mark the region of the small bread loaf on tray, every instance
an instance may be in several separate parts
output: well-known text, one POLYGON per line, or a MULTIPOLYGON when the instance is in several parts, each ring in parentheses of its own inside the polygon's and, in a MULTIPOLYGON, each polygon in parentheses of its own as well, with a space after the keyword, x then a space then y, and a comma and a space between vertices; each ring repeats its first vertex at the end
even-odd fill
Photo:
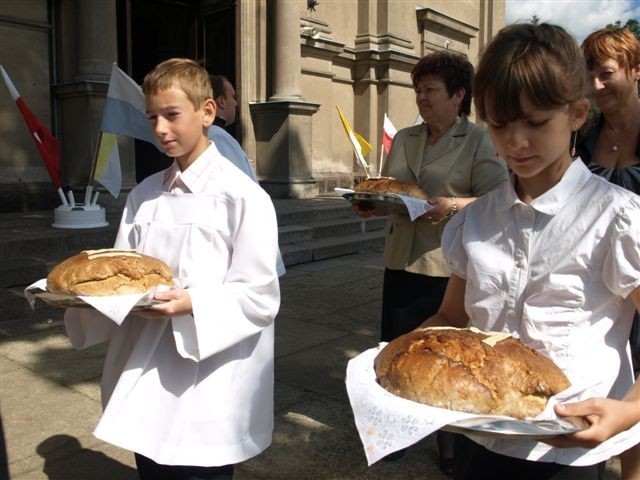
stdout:
POLYGON ((411 332, 395 339, 386 345, 376 358, 374 365, 378 383, 391 393, 404 398, 436 407, 471 413, 505 415, 521 419, 534 417, 542 412, 551 396, 569 387, 570 383, 562 371, 550 360, 511 336, 491 343, 491 335, 464 329, 445 329, 435 328, 411 332))
POLYGON ((163 262, 155 258, 141 254, 133 250, 103 249, 101 250, 87 250, 65 260, 52 269, 47 278, 47 290, 56 293, 61 293, 70 295, 103 296, 143 293, 159 285, 172 285, 172 273, 170 268, 163 262))
POLYGON ((403 181, 390 177, 379 177, 377 178, 370 178, 359 183, 354 187, 354 191, 360 193, 369 193, 385 195, 391 193, 409 196, 424 200, 428 200, 427 194, 416 184, 412 182, 403 181))

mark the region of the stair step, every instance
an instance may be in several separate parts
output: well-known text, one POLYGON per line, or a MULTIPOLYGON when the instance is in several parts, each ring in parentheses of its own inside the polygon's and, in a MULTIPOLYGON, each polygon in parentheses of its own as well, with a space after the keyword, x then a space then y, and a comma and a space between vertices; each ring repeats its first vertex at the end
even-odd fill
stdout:
POLYGON ((299 208, 292 208, 280 211, 276 208, 278 225, 285 225, 306 224, 318 221, 341 218, 353 218, 354 214, 350 203, 342 199, 332 199, 328 201, 324 199, 315 206, 313 202, 314 199, 310 199, 310 202, 299 208))
POLYGON ((351 218, 342 218, 318 221, 306 224, 290 225, 279 226, 279 245, 284 245, 316 239, 371 232, 383 229, 386 219, 383 217, 375 217, 364 219, 351 215, 351 218))
POLYGON ((89 229, 76 230, 60 229, 52 229, 46 232, 25 235, 15 230, 0 232, 0 258, 10 258, 31 256, 34 252, 77 251, 95 248, 105 248, 113 245, 117 232, 117 226, 112 226, 89 229))
POLYGON ((316 239, 289 245, 281 246, 281 253, 286 266, 315 261, 346 255, 353 254, 367 250, 381 250, 384 245, 384 232, 381 230, 362 234, 348 235, 332 238, 316 239))

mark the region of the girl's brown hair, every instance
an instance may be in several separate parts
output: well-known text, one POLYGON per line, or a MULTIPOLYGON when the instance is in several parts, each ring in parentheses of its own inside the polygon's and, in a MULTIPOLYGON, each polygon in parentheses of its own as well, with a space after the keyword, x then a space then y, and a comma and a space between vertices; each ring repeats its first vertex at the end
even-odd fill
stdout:
POLYGON ((516 24, 504 27, 488 45, 481 57, 473 82, 476 111, 480 118, 486 120, 489 116, 494 122, 505 123, 524 117, 521 106, 521 94, 525 95, 534 106, 545 109, 557 108, 586 97, 588 92, 588 83, 583 55, 574 38, 559 26, 544 23, 539 25, 527 24, 516 24))
POLYGON ((150 72, 145 76, 142 87, 143 93, 146 95, 152 94, 172 88, 176 88, 183 91, 196 110, 200 109, 204 101, 213 97, 212 89, 208 73, 203 67, 193 60, 185 58, 172 58, 160 63, 150 72))

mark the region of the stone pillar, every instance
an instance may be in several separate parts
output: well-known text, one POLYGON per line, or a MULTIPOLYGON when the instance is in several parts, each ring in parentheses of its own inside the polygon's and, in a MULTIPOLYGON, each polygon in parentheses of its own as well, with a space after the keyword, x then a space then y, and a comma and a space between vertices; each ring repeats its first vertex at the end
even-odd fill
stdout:
POLYGON ((78 62, 76 80, 96 80, 108 82, 112 63, 117 59, 117 47, 115 25, 115 0, 77 0, 77 10, 78 62), (112 32, 105 31, 105 26, 114 28, 112 32))
POLYGON ((254 126, 256 142, 256 149, 258 153, 257 173, 261 186, 274 198, 312 198, 318 195, 318 183, 312 178, 312 151, 311 147, 312 115, 319 110, 319 105, 303 102, 281 101, 283 102, 263 102, 250 104, 254 126))
POLYGON ((288 100, 303 101, 300 85, 301 66, 300 45, 300 10, 303 6, 302 1, 294 0, 273 0, 274 14, 273 31, 274 45, 273 59, 274 61, 273 94, 268 100, 273 101, 284 101, 288 100))
MULTIPOLYGON (((67 23, 75 23, 75 29, 61 29, 60 34, 65 42, 77 45, 77 56, 74 63, 66 64, 67 78, 61 78, 54 91, 59 111, 59 124, 61 135, 65 140, 62 144, 62 183, 73 190, 77 198, 83 194, 88 182, 99 137, 104 104, 113 63, 117 61, 117 39, 116 0, 76 0, 75 7, 65 10, 63 21, 67 23)), ((126 190, 135 184, 135 169, 133 141, 121 136, 118 140, 119 146, 122 172, 123 190, 117 203, 122 201, 126 195, 126 190)), ((117 202, 106 192, 101 195, 99 203, 104 206, 117 202)), ((102 188, 99 184, 94 183, 94 188, 102 188)))
POLYGON ((312 115, 319 110, 319 105, 305 102, 301 92, 300 80, 301 68, 300 16, 306 7, 305 0, 272 0, 273 25, 273 50, 271 60, 274 66, 273 75, 273 93, 267 102, 254 102, 250 106, 256 140, 257 174, 263 188, 274 198, 312 198, 318 195, 318 185, 312 175, 312 115))

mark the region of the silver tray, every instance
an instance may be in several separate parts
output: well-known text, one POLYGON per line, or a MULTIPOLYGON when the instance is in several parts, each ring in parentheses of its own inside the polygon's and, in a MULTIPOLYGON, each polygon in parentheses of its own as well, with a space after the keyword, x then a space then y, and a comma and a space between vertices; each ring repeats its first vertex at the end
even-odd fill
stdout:
MULTIPOLYGON (((75 296, 50 292, 48 291, 42 291, 34 294, 35 297, 39 298, 52 307, 64 309, 69 307, 82 308, 94 308, 82 299, 75 296)), ((132 309, 132 311, 148 309, 151 306, 165 302, 147 298, 142 298, 132 309)))
POLYGON ((589 424, 582 417, 570 417, 548 420, 522 420, 492 416, 481 416, 458 421, 443 427, 443 429, 451 432, 497 438, 540 440, 549 437, 574 433, 588 428, 589 424))
POLYGON ((359 208, 366 210, 375 210, 387 213, 395 212, 398 213, 408 213, 406 206, 399 195, 391 193, 389 194, 385 194, 361 192, 343 193, 343 197, 348 200, 353 204, 358 204, 359 208))

